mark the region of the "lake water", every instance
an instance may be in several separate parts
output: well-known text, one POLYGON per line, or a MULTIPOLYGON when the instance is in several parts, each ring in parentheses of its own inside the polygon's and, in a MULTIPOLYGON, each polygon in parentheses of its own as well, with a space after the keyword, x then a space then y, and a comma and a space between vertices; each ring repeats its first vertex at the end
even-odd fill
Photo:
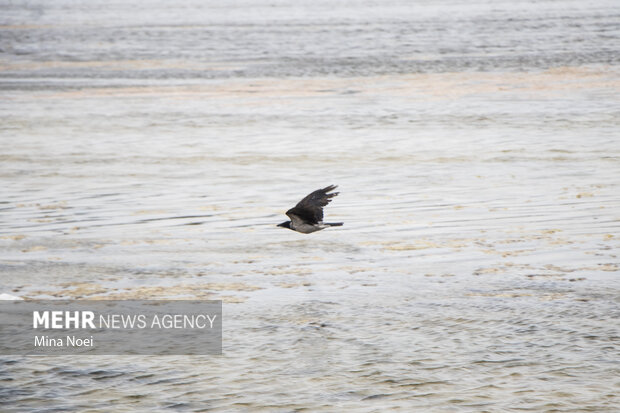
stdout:
POLYGON ((224 355, 208 357, 0 357, 0 399, 6 412, 115 411, 456 411, 617 411, 620 404, 620 258, 620 12, 616 1, 353 1, 335 2, 267 1, 0 1, 0 292, 27 298, 154 299, 202 298, 224 300, 224 355), (325 221, 344 221, 344 226, 306 235, 278 228, 284 212, 312 190, 337 183, 341 194, 325 209, 325 221))

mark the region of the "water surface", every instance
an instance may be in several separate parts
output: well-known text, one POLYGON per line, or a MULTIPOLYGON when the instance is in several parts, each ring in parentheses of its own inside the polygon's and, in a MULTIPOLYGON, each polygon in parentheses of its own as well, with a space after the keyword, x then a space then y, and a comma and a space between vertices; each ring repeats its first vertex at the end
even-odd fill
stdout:
POLYGON ((110 410, 141 411, 386 411, 616 411, 618 406, 620 175, 620 111, 619 16, 615 2, 371 2, 174 2, 155 0, 137 3, 64 1, 0 2, 0 187, 0 292, 31 298, 202 298, 224 300, 224 355, 217 357, 1 357, 0 392, 6 411, 110 410), (326 210, 326 219, 345 222, 345 226, 305 236, 276 227, 285 212, 308 192, 333 183, 342 191, 326 210))

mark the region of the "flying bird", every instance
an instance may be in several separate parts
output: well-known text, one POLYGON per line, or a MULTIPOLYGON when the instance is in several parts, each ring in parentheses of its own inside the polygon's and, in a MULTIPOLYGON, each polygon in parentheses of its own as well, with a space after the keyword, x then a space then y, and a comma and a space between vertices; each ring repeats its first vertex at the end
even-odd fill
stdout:
POLYGON ((342 226, 343 222, 335 223, 323 223, 323 207, 331 202, 331 198, 338 195, 338 192, 329 193, 338 187, 333 185, 314 191, 301 200, 295 207, 288 210, 286 213, 290 220, 277 225, 280 227, 287 228, 302 233, 307 234, 321 230, 328 227, 337 226, 342 226))

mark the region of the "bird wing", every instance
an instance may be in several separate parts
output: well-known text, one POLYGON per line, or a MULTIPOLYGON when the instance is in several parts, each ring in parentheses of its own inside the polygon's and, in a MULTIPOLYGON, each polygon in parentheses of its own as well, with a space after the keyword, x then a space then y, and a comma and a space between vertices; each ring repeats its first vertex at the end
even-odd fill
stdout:
POLYGON ((291 227, 296 228, 300 227, 301 225, 309 223, 304 219, 300 217, 293 212, 294 208, 287 211, 286 215, 290 218, 291 222, 292 222, 291 227))
POLYGON ((312 225, 317 224, 323 220, 323 207, 327 205, 331 200, 332 197, 338 195, 338 192, 330 193, 329 192, 334 190, 338 186, 332 185, 328 186, 328 187, 314 191, 301 200, 295 207, 287 211, 286 214, 291 220, 294 226, 304 223, 312 225))

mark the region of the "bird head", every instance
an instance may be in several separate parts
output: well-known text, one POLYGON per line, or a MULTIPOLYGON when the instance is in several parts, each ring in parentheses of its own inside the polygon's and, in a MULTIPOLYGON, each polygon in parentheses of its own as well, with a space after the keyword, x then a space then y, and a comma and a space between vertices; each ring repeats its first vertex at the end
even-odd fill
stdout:
POLYGON ((290 229, 290 227, 291 221, 286 221, 277 225, 279 227, 287 228, 290 229))

